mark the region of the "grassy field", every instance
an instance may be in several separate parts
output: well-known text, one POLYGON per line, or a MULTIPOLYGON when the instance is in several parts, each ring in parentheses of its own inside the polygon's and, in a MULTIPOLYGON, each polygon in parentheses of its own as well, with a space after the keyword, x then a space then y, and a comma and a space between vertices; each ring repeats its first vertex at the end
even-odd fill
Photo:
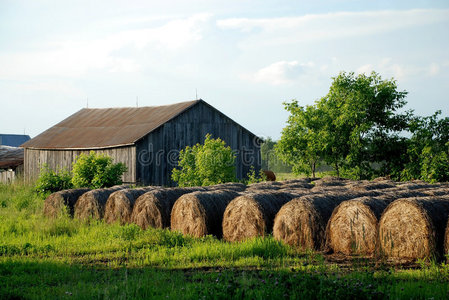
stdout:
POLYGON ((43 201, 37 197, 30 186, 17 184, 10 186, 0 185, 0 299, 139 299, 144 298, 167 299, 267 299, 271 298, 312 299, 346 299, 350 298, 369 299, 447 299, 449 295, 449 265, 442 263, 422 263, 418 268, 406 268, 356 259, 344 265, 329 262, 326 257, 318 253, 300 253, 270 237, 260 238, 233 244, 227 243, 210 236, 200 239, 191 238, 166 230, 142 230, 135 225, 107 225, 101 222, 85 224, 67 217, 51 220, 41 216, 43 201))

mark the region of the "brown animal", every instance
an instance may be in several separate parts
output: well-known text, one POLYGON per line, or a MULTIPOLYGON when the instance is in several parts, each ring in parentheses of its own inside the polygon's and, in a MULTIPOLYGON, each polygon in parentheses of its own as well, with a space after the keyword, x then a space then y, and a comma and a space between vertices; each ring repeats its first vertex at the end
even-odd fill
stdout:
POLYGON ((263 172, 265 175, 267 181, 276 181, 276 176, 275 176, 274 172, 273 172, 269 170, 263 170, 263 172))

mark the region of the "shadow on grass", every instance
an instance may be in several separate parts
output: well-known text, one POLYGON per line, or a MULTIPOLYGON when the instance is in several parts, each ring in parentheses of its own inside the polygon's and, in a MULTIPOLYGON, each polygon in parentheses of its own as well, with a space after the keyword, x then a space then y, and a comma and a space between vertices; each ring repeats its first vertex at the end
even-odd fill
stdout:
POLYGON ((445 299, 448 295, 447 282, 433 281, 399 280, 387 276, 378 276, 374 273, 350 273, 345 275, 321 272, 300 272, 294 269, 274 270, 212 268, 167 269, 163 268, 118 268, 114 269, 98 266, 88 266, 42 261, 25 262, 18 259, 5 259, 0 264, 0 299, 115 299, 119 298, 128 299, 262 299, 284 298, 297 299, 381 299, 387 297, 398 299, 412 298, 419 299, 423 298, 445 299))

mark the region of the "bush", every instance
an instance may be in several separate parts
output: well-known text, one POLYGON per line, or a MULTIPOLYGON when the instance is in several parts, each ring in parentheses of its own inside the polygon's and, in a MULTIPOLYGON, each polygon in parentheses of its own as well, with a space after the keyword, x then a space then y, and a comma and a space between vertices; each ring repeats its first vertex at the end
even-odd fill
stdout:
POLYGON ((254 166, 251 166, 250 170, 247 175, 247 179, 245 182, 245 184, 249 185, 250 184, 262 182, 267 180, 267 178, 263 170, 260 170, 258 175, 256 174, 254 166))
POLYGON ((44 198, 49 194, 55 192, 66 189, 69 189, 73 187, 71 180, 72 178, 70 172, 66 170, 60 170, 56 172, 50 168, 49 168, 47 164, 44 164, 41 169, 40 174, 35 186, 35 189, 40 196, 44 198))
POLYGON ((76 187, 86 187, 94 189, 112 186, 122 183, 121 176, 127 171, 127 167, 122 163, 115 163, 114 165, 112 158, 102 154, 98 154, 92 151, 88 154, 81 154, 73 164, 72 174, 73 172, 72 184, 76 187))
POLYGON ((230 147, 223 141, 219 138, 213 139, 210 134, 207 134, 203 145, 197 144, 192 147, 188 146, 180 152, 178 164, 179 169, 173 169, 172 174, 172 178, 180 187, 191 186, 204 186, 236 181, 235 170, 235 155, 230 147))

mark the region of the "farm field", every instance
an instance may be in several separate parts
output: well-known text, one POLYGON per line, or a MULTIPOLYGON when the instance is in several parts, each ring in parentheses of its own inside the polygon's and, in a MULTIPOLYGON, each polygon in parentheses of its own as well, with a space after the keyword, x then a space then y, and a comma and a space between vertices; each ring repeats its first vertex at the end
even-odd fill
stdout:
POLYGON ((114 299, 118 298, 135 299, 147 298, 164 299, 220 299, 239 298, 258 299, 277 298, 306 299, 327 298, 346 299, 350 298, 371 299, 391 298, 396 299, 446 299, 449 295, 449 265, 443 262, 420 260, 408 265, 391 264, 384 260, 373 261, 359 257, 340 260, 336 257, 316 252, 301 252, 277 241, 273 237, 257 238, 242 242, 229 243, 210 236, 195 238, 161 229, 142 229, 136 225, 108 225, 101 221, 87 224, 67 216, 51 219, 42 216, 43 200, 35 195, 31 186, 17 184, 9 186, 0 185, 0 299, 114 299))

